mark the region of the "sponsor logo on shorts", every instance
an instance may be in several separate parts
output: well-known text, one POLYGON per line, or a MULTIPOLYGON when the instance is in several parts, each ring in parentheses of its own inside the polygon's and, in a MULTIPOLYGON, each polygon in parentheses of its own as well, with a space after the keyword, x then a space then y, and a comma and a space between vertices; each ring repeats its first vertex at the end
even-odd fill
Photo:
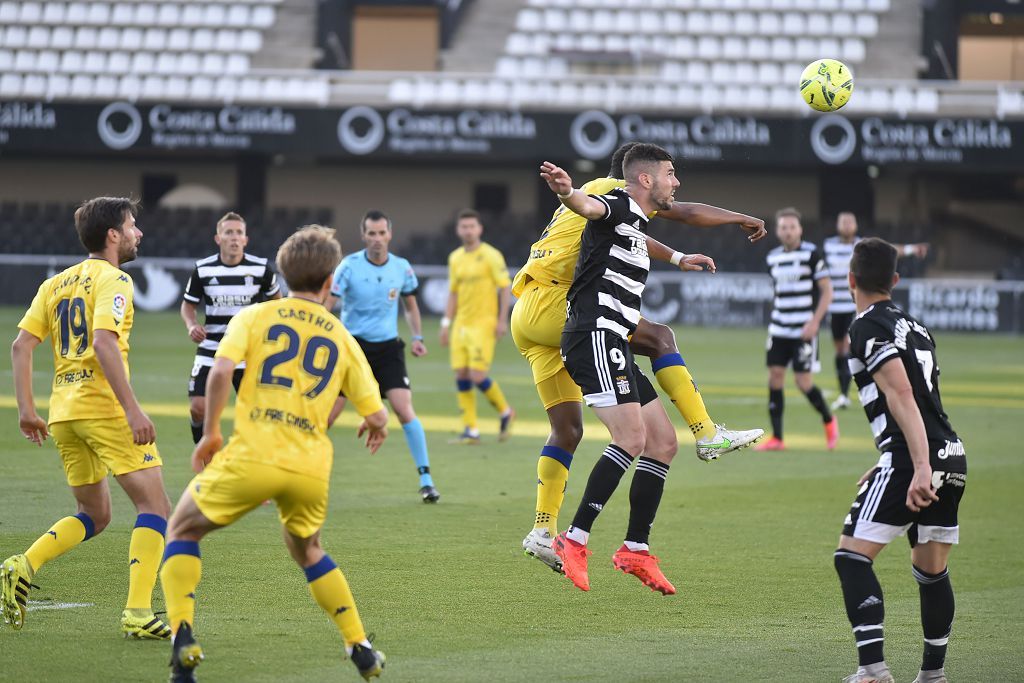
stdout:
POLYGON ((933 471, 932 476, 932 487, 937 490, 943 486, 948 485, 960 488, 964 488, 966 483, 966 474, 962 473, 945 472, 941 471, 933 471))
POLYGON ((955 442, 945 441, 945 447, 937 451, 937 456, 940 460, 944 460, 950 457, 965 457, 965 450, 962 441, 958 440, 955 442))

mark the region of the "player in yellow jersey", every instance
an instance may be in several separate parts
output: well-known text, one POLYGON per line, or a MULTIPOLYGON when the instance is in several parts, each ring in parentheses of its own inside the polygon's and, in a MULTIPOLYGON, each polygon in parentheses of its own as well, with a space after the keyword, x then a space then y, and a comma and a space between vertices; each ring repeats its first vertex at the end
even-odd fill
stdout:
MULTIPOLYGON (((534 529, 523 540, 524 551, 560 572, 562 563, 551 549, 573 455, 582 437, 582 393, 563 367, 559 345, 565 320, 567 292, 572 282, 586 219, 559 205, 538 241, 532 245, 528 262, 515 276, 511 290, 518 300, 511 317, 511 333, 521 354, 529 360, 538 393, 548 415, 551 432, 538 461, 538 488, 534 529)), ((764 435, 761 429, 733 431, 713 421, 676 345, 671 328, 642 318, 629 344, 633 353, 651 358, 656 380, 687 422, 696 440, 697 456, 705 462, 754 443, 764 435)), ((752 243, 765 237, 764 220, 704 204, 674 202, 672 210, 657 212, 658 217, 699 227, 739 224, 752 243)), ((624 186, 622 164, 626 153, 637 143, 625 143, 613 155, 609 177, 596 179, 582 186, 581 192, 599 195, 624 186)), ((651 258, 672 263, 684 270, 701 270, 699 255, 684 256, 648 236, 647 247, 651 258)))
POLYGON ((160 455, 155 444, 155 427, 138 403, 129 381, 128 340, 134 322, 133 281, 119 266, 134 259, 143 233, 136 225, 137 204, 131 199, 101 197, 84 202, 74 214, 75 228, 89 258, 44 281, 19 325, 20 331, 12 347, 12 361, 21 432, 40 447, 48 434, 52 435, 63 464, 66 478, 77 504, 77 514, 60 519, 24 553, 9 557, 0 567, 0 604, 5 622, 20 630, 23 626, 29 589, 43 565, 104 530, 111 519, 111 500, 106 475, 111 471, 138 511, 129 546, 129 593, 120 624, 125 637, 167 640, 171 630, 152 613, 151 598, 163 549, 170 504, 164 489, 160 455), (32 389, 33 351, 45 339, 50 336, 55 367, 47 423, 37 414, 32 389))
POLYGON ((507 440, 514 413, 498 383, 488 376, 493 357, 496 341, 507 333, 510 303, 510 280, 504 258, 498 250, 481 240, 483 228, 478 212, 466 208, 458 214, 456 228, 462 246, 451 253, 448 258, 449 294, 445 314, 441 321, 440 344, 450 346, 451 367, 455 372, 459 406, 465 428, 459 438, 460 443, 471 444, 480 443, 474 386, 481 391, 499 414, 499 441, 507 440))
POLYGON ((268 499, 276 502, 288 552, 304 571, 312 596, 340 631, 347 651, 364 679, 380 676, 385 658, 368 641, 346 578, 320 546, 320 531, 326 518, 333 445, 326 432, 331 411, 341 391, 364 418, 358 434, 368 433, 365 445, 374 454, 386 437, 387 413, 383 406, 378 385, 360 346, 324 304, 330 290, 332 275, 341 258, 341 250, 330 229, 315 225, 304 227, 289 237, 277 252, 277 267, 292 293, 286 298, 248 306, 233 318, 218 348, 208 380, 204 433, 192 456, 193 468, 201 472, 187 485, 171 519, 161 579, 173 635, 171 683, 194 681, 193 670, 204 657, 192 634, 197 586, 201 575, 199 541, 211 531, 233 523, 268 499), (224 449, 219 421, 230 392, 233 371, 242 360, 248 364, 237 395, 233 434, 224 449))

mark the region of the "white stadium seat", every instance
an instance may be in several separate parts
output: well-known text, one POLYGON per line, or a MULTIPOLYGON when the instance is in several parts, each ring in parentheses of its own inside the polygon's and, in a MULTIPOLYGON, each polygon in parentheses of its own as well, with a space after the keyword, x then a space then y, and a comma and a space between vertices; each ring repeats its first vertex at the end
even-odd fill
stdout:
POLYGON ((141 78, 135 75, 125 75, 119 80, 118 87, 118 97, 133 101, 138 98, 141 92, 142 82, 141 78))
POLYGON ((19 7, 17 2, 3 1, 5 2, 0 2, 0 24, 4 25, 14 23, 18 21, 19 13, 19 7))
POLYGON ((131 70, 132 61, 130 53, 118 51, 110 53, 107 66, 109 72, 117 74, 124 74, 131 70))
POLYGON ((107 68, 107 53, 95 51, 85 53, 83 63, 82 70, 87 73, 98 74, 106 72, 107 68))
POLYGON ((31 25, 39 23, 41 21, 43 13, 41 4, 37 2, 22 2, 20 7, 19 20, 21 24, 31 25))
POLYGON ((155 64, 156 58, 154 54, 150 52, 136 52, 133 57, 131 71, 136 74, 144 75, 152 73, 155 69, 155 64))
POLYGON ((135 21, 135 5, 131 3, 118 3, 113 8, 111 14, 110 23, 114 25, 125 26, 132 25, 135 21))
POLYGON ((29 31, 26 41, 26 46, 35 49, 43 49, 49 47, 50 43, 50 37, 51 33, 49 27, 39 26, 33 26, 29 31))
MULTIPOLYGON (((89 7, 86 21, 90 24, 98 26, 102 26, 108 24, 110 20, 111 9, 110 5, 104 2, 93 2, 89 7)), ((71 87, 74 88, 74 82, 71 87)))
POLYGON ((48 2, 44 4, 41 22, 47 24, 60 24, 64 22, 67 5, 57 2, 48 2))
POLYGON ((47 82, 46 98, 50 100, 63 98, 68 96, 70 91, 70 83, 71 79, 67 76, 63 74, 55 74, 50 75, 47 82))
POLYGON ((878 20, 876 16, 872 14, 860 14, 856 16, 855 29, 855 33, 860 36, 867 37, 874 37, 878 32, 878 20))
POLYGON ((29 72, 36 70, 37 54, 35 51, 27 50, 19 50, 15 55, 13 67, 15 71, 22 72, 29 72))
POLYGON ((190 79, 189 86, 189 98, 200 100, 211 99, 214 94, 214 82, 211 78, 203 76, 196 76, 190 79))
POLYGON ((98 75, 95 80, 93 86, 92 96, 98 98, 103 98, 112 99, 116 97, 119 82, 117 77, 110 75, 98 75))
POLYGON ((94 80, 93 76, 82 74, 74 74, 71 79, 69 94, 72 97, 86 98, 91 96, 93 92, 94 80))
POLYGON ((66 51, 62 53, 61 59, 60 70, 65 73, 76 73, 81 71, 83 66, 83 56, 81 52, 75 51, 66 51))

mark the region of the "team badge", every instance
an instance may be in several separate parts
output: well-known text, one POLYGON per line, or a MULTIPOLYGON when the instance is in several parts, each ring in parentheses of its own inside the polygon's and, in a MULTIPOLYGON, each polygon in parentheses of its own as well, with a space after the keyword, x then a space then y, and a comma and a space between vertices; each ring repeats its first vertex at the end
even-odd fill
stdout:
POLYGON ((388 293, 388 301, 395 301, 398 297, 398 288, 391 288, 388 293))
POLYGON ((626 376, 622 375, 617 377, 615 381, 617 387, 618 393, 624 395, 630 393, 630 385, 628 380, 626 376))
POLYGON ((245 279, 245 286, 250 287, 248 286, 253 286, 254 282, 254 278, 251 276, 246 276, 245 279))

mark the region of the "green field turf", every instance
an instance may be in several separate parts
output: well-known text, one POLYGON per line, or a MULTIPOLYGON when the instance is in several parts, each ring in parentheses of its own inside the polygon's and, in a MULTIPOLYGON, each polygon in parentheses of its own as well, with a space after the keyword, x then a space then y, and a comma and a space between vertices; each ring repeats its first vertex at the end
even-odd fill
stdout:
MULTIPOLYGON (((686 436, 673 466, 651 544, 680 593, 666 599, 611 568, 610 555, 622 541, 628 505, 622 486, 593 529, 590 593, 584 594, 518 549, 533 521, 536 458, 547 427, 525 364, 507 338, 501 343, 493 373, 519 412, 517 436, 505 444, 495 443, 496 420, 482 398, 479 403, 487 438, 479 448, 447 445, 458 422, 446 351, 433 342, 429 357, 409 361, 417 407, 427 427, 436 482, 444 498, 436 507, 420 503, 413 466, 399 428, 375 457, 359 450, 350 415, 334 432, 336 454, 330 511, 323 542, 353 586, 364 621, 389 659, 384 681, 837 681, 855 668, 855 650, 832 566, 832 553, 858 478, 876 459, 861 409, 842 412, 840 449, 826 453, 820 421, 796 389, 787 390, 788 453, 741 452, 709 465, 698 462, 686 436)), ((946 668, 952 681, 1024 681, 1024 453, 1017 430, 1024 415, 1024 337, 938 334, 944 404, 968 449, 971 475, 961 511, 963 543, 950 563, 958 610, 946 668)), ((196 629, 209 657, 198 672, 202 681, 300 681, 359 680, 352 666, 342 660, 338 634, 308 596, 303 576, 284 550, 273 508, 264 506, 236 525, 205 540, 196 629)), ((127 543, 135 512, 119 489, 109 530, 46 567, 37 576, 32 599, 90 606, 31 612, 21 633, 0 626, 0 671, 5 681, 165 681, 169 648, 163 643, 122 641, 117 625, 127 585, 127 543)), ((23 550, 57 518, 74 511, 54 449, 32 447, 18 435, 7 351, 0 359, 0 558, 23 550)), ((169 493, 175 500, 190 476, 185 388, 193 349, 176 314, 139 314, 132 337, 133 385, 155 420, 169 493)), ((767 427, 763 331, 677 330, 682 350, 714 418, 736 428, 767 427)), ((911 681, 921 660, 918 596, 905 543, 899 541, 875 563, 885 590, 887 657, 899 682, 911 681)), ((588 435, 577 456, 561 523, 567 524, 607 434, 588 417, 588 435)), ((45 399, 50 381, 48 344, 37 357, 36 392, 45 399)), ((0 308, 0 338, 12 339, 20 311, 0 308)), ((835 378, 828 371, 820 377, 823 388, 834 392, 835 378)), ((436 323, 428 323, 428 342, 436 339, 436 323)))

